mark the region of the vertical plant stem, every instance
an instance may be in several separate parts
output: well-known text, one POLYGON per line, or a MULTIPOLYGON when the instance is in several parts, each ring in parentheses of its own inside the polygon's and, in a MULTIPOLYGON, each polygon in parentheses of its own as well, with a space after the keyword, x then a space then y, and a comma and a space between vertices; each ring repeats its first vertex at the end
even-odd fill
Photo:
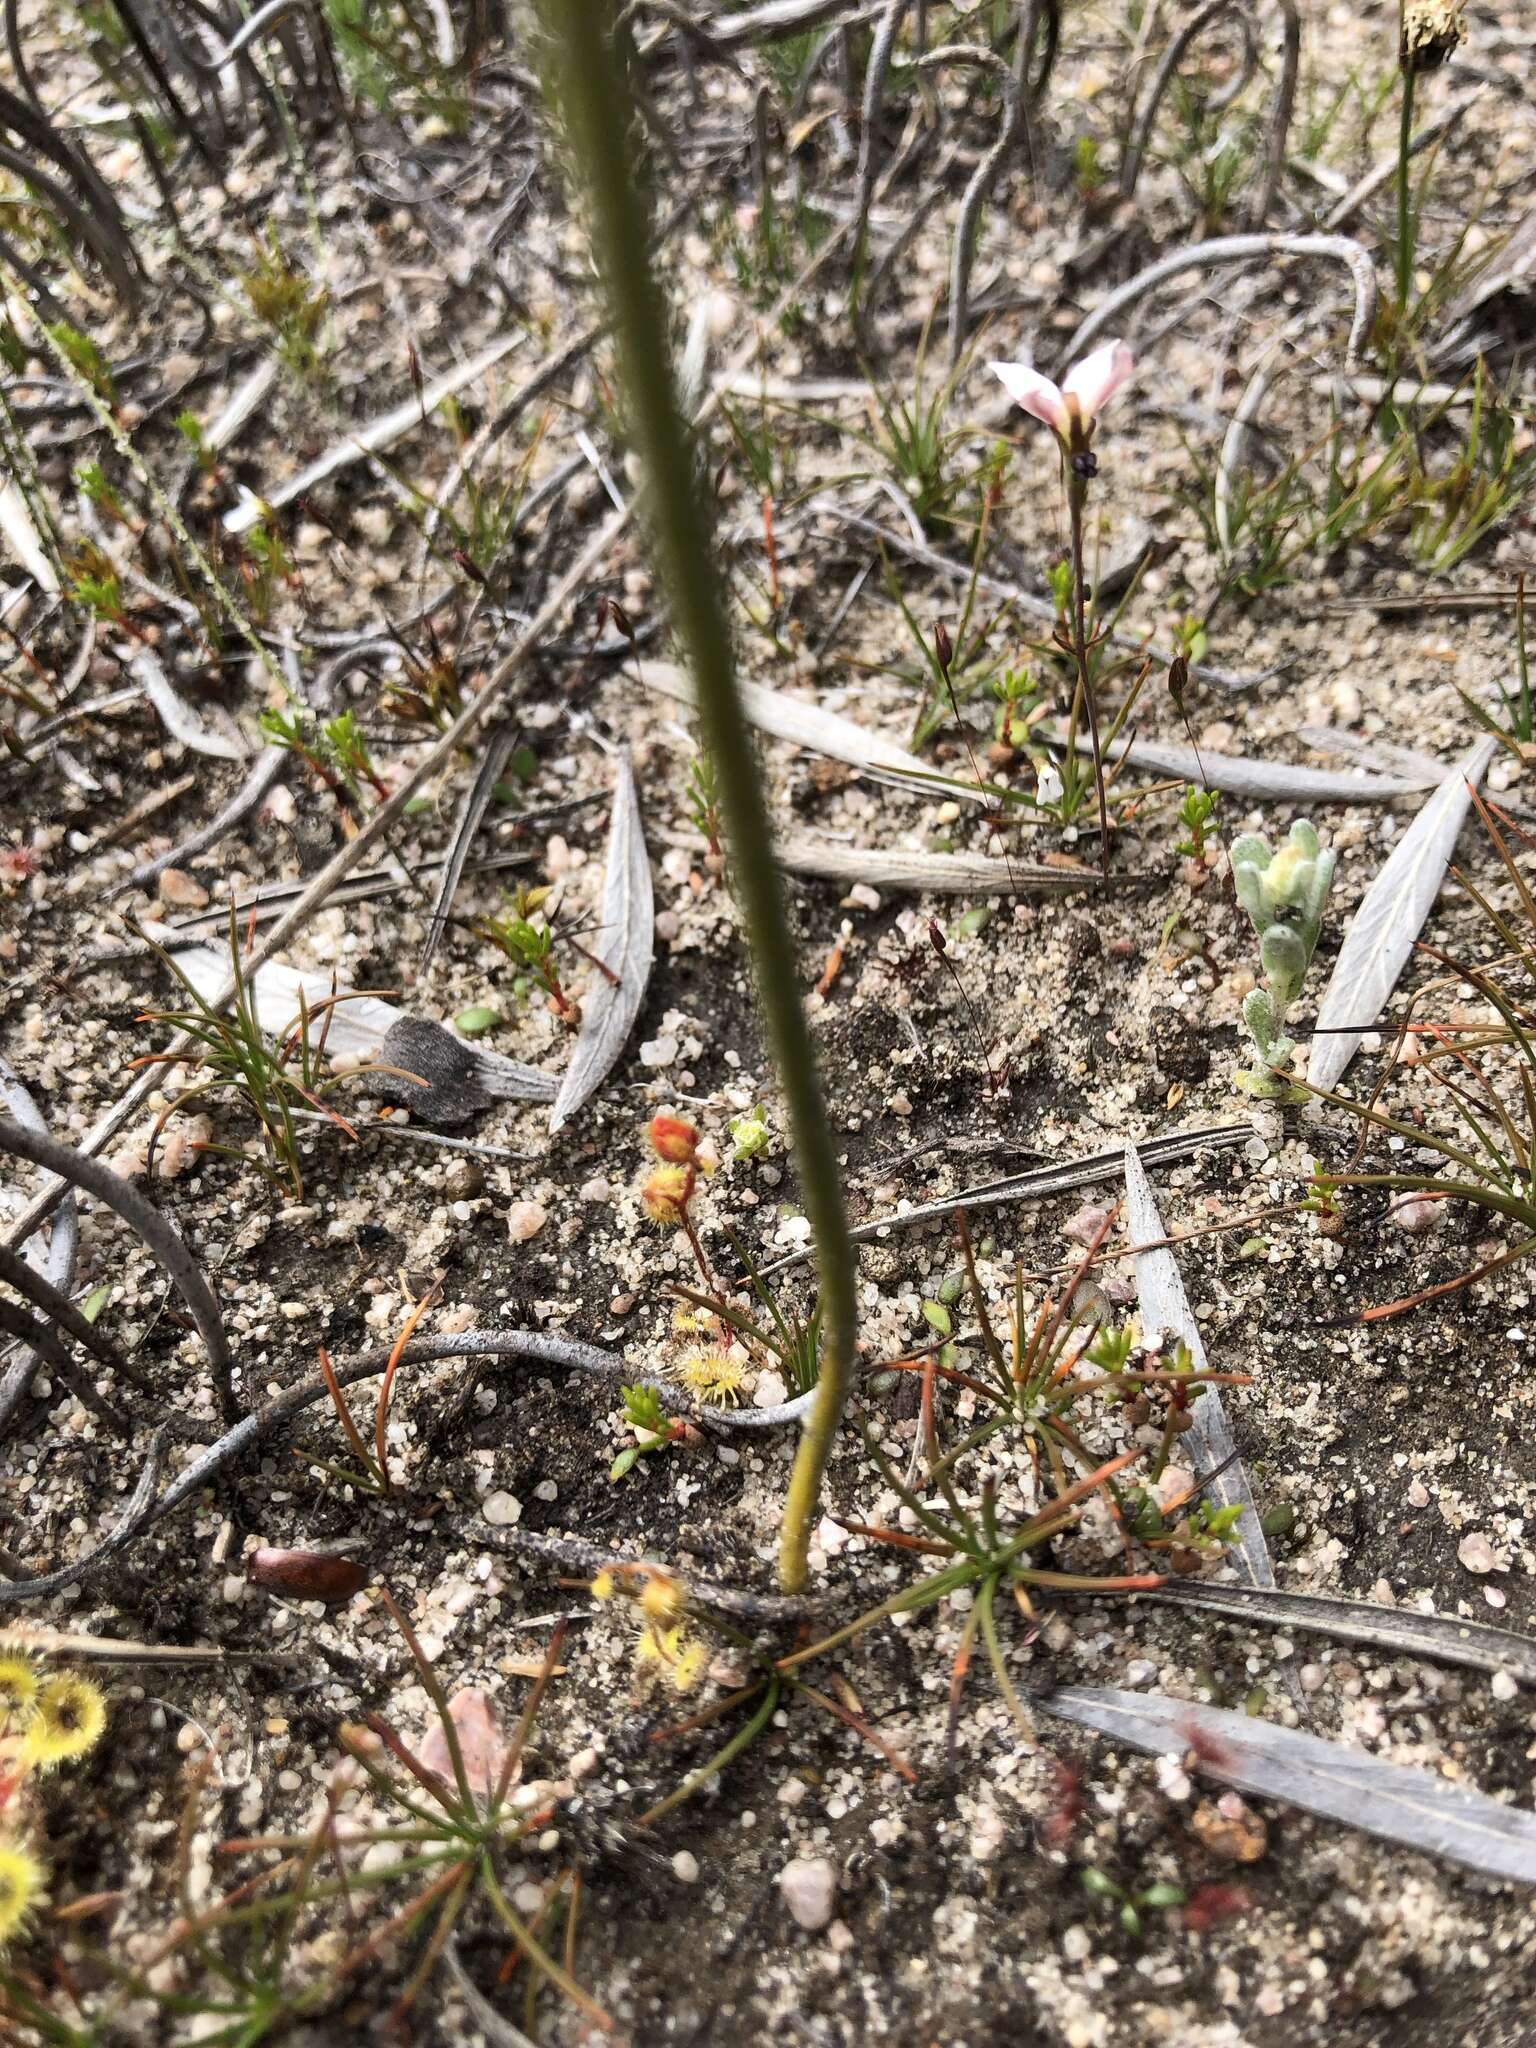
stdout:
POLYGON ((1415 72, 1406 64, 1401 71, 1401 100, 1396 187, 1397 209, 1397 241, 1395 261, 1399 325, 1406 318, 1413 287, 1414 255, 1414 233, 1410 168, 1412 152, 1415 72))
MULTIPOLYGON (((1073 650, 1078 670, 1077 691, 1086 712, 1090 733, 1101 838, 1100 867, 1107 873, 1111 854, 1104 767, 1094 689, 1089 669, 1087 632, 1084 545, 1084 515, 1088 491, 1087 480, 1075 473, 1068 458, 1065 469, 1068 502, 1073 590, 1073 650)), ((1069 743, 1075 739, 1075 715, 1069 743)))
POLYGON ((713 566, 712 538, 690 444, 676 407, 663 300, 650 267, 646 218, 630 146, 630 107, 614 44, 615 0, 539 0, 551 48, 553 80, 589 202, 593 238, 608 295, 624 378, 628 425, 645 469, 649 520, 674 624, 693 676, 700 726, 717 769, 736 888, 749 938, 768 1032, 785 1095, 798 1173, 815 1240, 823 1341, 815 1403, 799 1447, 785 1503, 780 1555, 780 1583, 791 1593, 804 1586, 812 1522, 851 1376, 855 1333, 854 1258, 847 1232, 836 1153, 801 998, 794 947, 783 907, 767 810, 734 670, 729 628, 713 566))

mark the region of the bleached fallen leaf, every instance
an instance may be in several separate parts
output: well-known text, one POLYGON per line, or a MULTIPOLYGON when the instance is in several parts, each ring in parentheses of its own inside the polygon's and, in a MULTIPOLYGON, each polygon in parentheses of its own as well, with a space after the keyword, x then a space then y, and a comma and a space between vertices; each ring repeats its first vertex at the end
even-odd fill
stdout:
POLYGON ((1440 889, 1471 801, 1471 791, 1486 770, 1498 742, 1489 737, 1479 742, 1447 775, 1408 828, 1363 897, 1350 924, 1318 1012, 1308 1067, 1308 1081, 1314 1088, 1331 1089, 1344 1072, 1365 1034, 1378 1023, 1440 889))
POLYGON ((503 335, 470 358, 427 383, 419 396, 415 395, 331 446, 321 457, 261 497, 247 490, 238 505, 224 516, 224 529, 232 535, 243 534, 261 521, 267 510, 280 509, 346 467, 389 447, 430 418, 441 402, 477 380, 523 340, 521 332, 503 335))
POLYGON ((593 972, 582 997, 582 1023, 551 1113, 550 1132, 558 1131, 601 1083, 618 1058, 638 1014, 651 971, 654 947, 654 909, 653 886, 632 769, 627 752, 619 753, 601 907, 601 944, 592 949, 609 974, 593 972))
POLYGON ((1477 1620, 1333 1595, 1287 1592, 1271 1587, 1211 1583, 1192 1579, 1170 1581, 1166 1586, 1136 1597, 1181 1604, 1243 1620, 1267 1623, 1283 1629, 1317 1633, 1339 1640, 1371 1645, 1397 1656, 1412 1656, 1494 1673, 1503 1672, 1528 1685, 1536 1686, 1536 1639, 1477 1620))
MULTIPOLYGON (((989 804, 1015 801, 1016 792, 968 777, 945 774, 924 764, 901 744, 803 698, 744 682, 740 690, 749 721, 771 736, 842 761, 878 779, 893 782, 916 793, 938 793, 953 799, 989 804)), ((1159 777, 1173 776, 1252 800, 1283 800, 1308 805, 1329 802, 1383 802, 1418 793, 1426 784, 1414 777, 1340 773, 1200 750, 1199 759, 1190 747, 1138 741, 1113 750, 1114 761, 1159 777)), ((650 661, 639 664, 641 684, 692 708, 693 690, 686 672, 670 662, 650 661)))
POLYGON ((142 689, 171 736, 197 754, 231 760, 246 760, 250 750, 227 713, 215 710, 203 715, 177 693, 156 655, 146 647, 139 648, 128 662, 129 672, 142 689))
POLYGON ((52 594, 59 589, 58 575, 41 539, 24 497, 15 483, 8 481, 0 484, 0 534, 19 563, 44 593, 52 594))
POLYGON ((1213 790, 1256 801, 1277 800, 1306 805, 1333 802, 1386 802, 1417 793, 1428 785, 1416 776, 1344 773, 1220 753, 1160 742, 1137 741, 1124 748, 1114 747, 1111 758, 1160 777, 1173 776, 1198 785, 1202 780, 1213 790))
POLYGON ((1242 1791, 1282 1801, 1426 1854, 1442 1857, 1485 1875, 1536 1884, 1536 1813, 1500 1802, 1422 1767, 1401 1765, 1239 1712, 1110 1688, 1067 1687, 1039 1699, 1047 1712, 1151 1754, 1181 1757, 1194 1748, 1200 1772, 1242 1791))
POLYGON ((506 721, 491 730, 479 766, 460 806, 443 860, 439 883, 428 918, 427 933, 419 961, 418 974, 425 975, 444 933, 473 840, 515 743, 519 727, 513 721, 506 721))
MULTIPOLYGON (((1171 1248, 1152 1243, 1165 1235, 1155 1198, 1134 1144, 1125 1146, 1126 1224, 1133 1245, 1154 1245, 1135 1254, 1134 1263, 1140 1319, 1145 1338, 1164 1334, 1186 1345, 1198 1372, 1210 1368, 1171 1248)), ((1182 1441, 1210 1500, 1222 1507, 1240 1505, 1244 1510, 1234 1529, 1235 1545, 1225 1553, 1255 1587, 1273 1587, 1273 1571, 1246 1470, 1238 1453, 1218 1387, 1208 1382, 1190 1407, 1191 1424, 1182 1441)))
POLYGON ((204 431, 203 444, 209 451, 220 452, 227 448, 261 409, 277 380, 280 365, 276 356, 270 355, 263 358, 235 390, 226 404, 204 431))
MULTIPOLYGON (((303 973, 271 961, 258 969, 253 979, 256 1014, 262 1030, 272 1038, 291 1029, 297 1023, 301 995, 312 1010, 332 995, 331 977, 316 973, 303 973)), ((377 997, 361 996, 335 1006, 326 1036, 326 1051, 331 1055, 344 1054, 361 1059, 377 1059, 389 1030, 407 1020, 407 1013, 377 997)), ((476 1082, 494 1099, 550 1101, 556 1092, 554 1078, 536 1069, 479 1047, 465 1046, 476 1082)), ((177 951, 176 964, 205 1000, 212 1000, 229 981, 229 951, 197 946, 177 951)), ((317 1038, 320 1026, 311 1027, 317 1038)))
MULTIPOLYGON (((749 722, 771 736, 838 760, 884 780, 893 780, 914 789, 987 803, 994 793, 971 782, 950 777, 926 767, 903 746, 809 700, 744 681, 738 686, 749 722)), ((693 710, 695 703, 691 678, 681 666, 664 661, 645 661, 637 664, 642 688, 656 691, 693 710)))
MULTIPOLYGON (((1088 885, 1103 891, 1105 878, 1092 871, 1050 867, 1026 860, 957 853, 847 846, 815 835, 801 834, 780 838, 775 847, 777 862, 789 872, 853 884, 861 881, 875 887, 940 893, 1007 895, 1038 891, 1056 894, 1088 885)), ((1134 886, 1136 877, 1111 877, 1112 887, 1134 886)))
MULTIPOLYGON (((969 1214, 1014 1203, 1040 1200, 1055 1194, 1118 1180, 1125 1171, 1125 1148, 1117 1145, 1113 1150, 1030 1170, 931 1202, 912 1206, 852 1228, 848 1236, 855 1245, 934 1221, 948 1220, 962 1209, 969 1214)), ((1251 1140, 1254 1128, 1247 1122, 1166 1135, 1144 1141, 1140 1150, 1148 1164, 1171 1165, 1195 1157, 1202 1149, 1223 1149, 1251 1140)), ((764 1278, 808 1260, 814 1254, 808 1246, 762 1269, 764 1278)))

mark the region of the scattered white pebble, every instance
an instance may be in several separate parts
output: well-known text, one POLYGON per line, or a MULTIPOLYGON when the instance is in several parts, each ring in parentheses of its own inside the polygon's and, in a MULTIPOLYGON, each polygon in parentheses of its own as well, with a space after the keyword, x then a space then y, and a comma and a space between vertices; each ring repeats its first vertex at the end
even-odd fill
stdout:
POLYGON ((1458 1545, 1457 1556, 1463 1567, 1469 1571, 1480 1574, 1508 1568, 1500 1560, 1486 1536, 1474 1531, 1463 1537, 1458 1545))
POLYGON ((522 1506, 519 1500, 508 1492, 501 1490, 488 1495, 482 1504, 482 1513, 486 1521, 494 1526, 512 1526, 520 1521, 522 1513, 522 1506))
POLYGON ((513 1242, 525 1242, 532 1239, 543 1227, 547 1220, 547 1211, 541 1203, 529 1200, 515 1203, 508 1214, 508 1235, 513 1242))
POLYGON ((697 1882, 700 1872, 696 1856, 685 1850, 676 1853, 671 1860, 671 1866, 674 1874, 681 1883, 690 1884, 697 1882))
POLYGON ((658 1038, 642 1042, 639 1051, 640 1062, 647 1067, 657 1069, 668 1067, 676 1060, 679 1050, 679 1042, 673 1034, 664 1034, 658 1038))
POLYGON ((778 1882, 783 1900, 795 1922, 806 1932, 818 1932, 827 1927, 832 1917, 837 1881, 836 1872, 830 1860, 824 1857, 793 1859, 779 1874, 778 1882))
POLYGON ((1155 1773, 1160 1789, 1171 1802, 1183 1802, 1190 1797, 1192 1788, 1190 1779, 1176 1756, 1163 1755, 1156 1758, 1155 1773))

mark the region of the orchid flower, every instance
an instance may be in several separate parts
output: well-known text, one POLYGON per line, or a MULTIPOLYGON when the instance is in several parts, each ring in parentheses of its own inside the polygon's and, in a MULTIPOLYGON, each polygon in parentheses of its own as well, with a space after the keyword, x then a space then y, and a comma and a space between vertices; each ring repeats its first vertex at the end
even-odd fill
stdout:
POLYGON ((1069 451, 1082 451, 1088 446, 1098 414, 1132 373, 1135 363, 1130 349, 1121 341, 1110 341, 1075 365, 1059 385, 1026 365, 994 361, 988 365, 1014 400, 1028 414, 1050 427, 1069 451))

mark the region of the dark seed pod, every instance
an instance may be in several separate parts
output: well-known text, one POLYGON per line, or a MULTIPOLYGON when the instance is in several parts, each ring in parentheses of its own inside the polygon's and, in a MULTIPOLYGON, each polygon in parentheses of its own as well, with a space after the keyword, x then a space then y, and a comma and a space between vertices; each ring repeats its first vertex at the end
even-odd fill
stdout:
POLYGON ((1399 56, 1400 69, 1415 76, 1435 69, 1447 61, 1467 35, 1461 0, 1403 0, 1399 56))
POLYGON ((247 1561, 248 1582, 273 1592, 286 1594, 293 1598, 337 1604, 351 1598, 369 1582, 369 1572, 351 1557, 331 1553, 269 1547, 262 1547, 251 1553, 247 1561))

